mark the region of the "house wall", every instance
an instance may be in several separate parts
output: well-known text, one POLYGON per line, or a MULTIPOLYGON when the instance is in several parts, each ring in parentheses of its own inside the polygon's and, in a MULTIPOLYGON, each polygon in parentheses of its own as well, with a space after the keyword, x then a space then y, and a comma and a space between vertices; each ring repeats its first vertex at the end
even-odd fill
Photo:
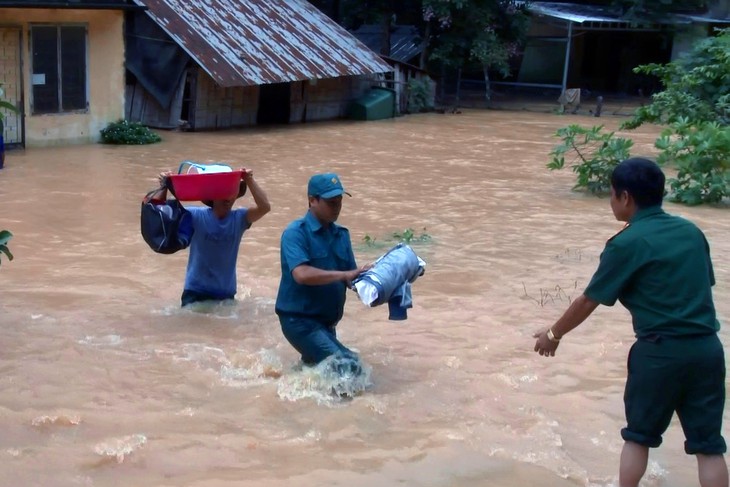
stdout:
POLYGON ((314 80, 292 83, 291 104, 291 114, 290 123, 329 120, 346 117, 349 105, 352 101, 362 95, 373 85, 378 83, 365 76, 350 76, 344 77, 314 80), (306 106, 306 115, 304 112, 306 106))
POLYGON ((25 136, 25 142, 27 147, 96 142, 100 139, 99 131, 109 123, 124 117, 124 67, 123 12, 114 10, 31 9, 0 9, 0 26, 19 26, 22 30, 22 41, 21 54, 23 62, 22 66, 25 136), (33 115, 30 110, 31 88, 29 27, 30 23, 78 23, 88 25, 87 60, 88 110, 83 113, 68 113, 33 115))
MULTIPOLYGON (((203 69, 197 69, 193 114, 189 122, 193 130, 210 130, 237 127, 253 126, 257 124, 259 101, 259 86, 221 88, 203 69)), ((289 123, 295 123, 328 120, 345 117, 350 102, 365 93, 371 86, 379 83, 364 76, 352 76, 335 78, 295 82, 291 83, 289 123)))
POLYGON ((194 130, 208 130, 255 125, 257 121, 259 86, 223 88, 217 85, 213 79, 202 69, 197 69, 193 114, 189 122, 194 130))
MULTIPOLYGON (((7 102, 16 107, 20 105, 22 98, 22 83, 20 54, 21 48, 20 27, 0 27, 0 84, 3 90, 2 100, 7 102)), ((23 144, 22 114, 2 109, 4 144, 9 145, 23 144)))
POLYGON ((182 118, 183 97, 185 85, 185 76, 183 76, 174 94, 169 108, 163 108, 157 100, 138 81, 126 85, 125 94, 125 119, 132 122, 139 122, 149 127, 165 129, 171 129, 187 127, 187 121, 182 118))
POLYGON ((408 64, 396 62, 390 62, 394 71, 392 80, 385 79, 385 76, 381 75, 379 86, 394 89, 396 94, 396 106, 397 114, 411 113, 412 107, 409 106, 410 90, 409 82, 412 80, 419 82, 427 82, 429 87, 427 98, 427 105, 431 107, 435 106, 436 84, 427 72, 408 64))

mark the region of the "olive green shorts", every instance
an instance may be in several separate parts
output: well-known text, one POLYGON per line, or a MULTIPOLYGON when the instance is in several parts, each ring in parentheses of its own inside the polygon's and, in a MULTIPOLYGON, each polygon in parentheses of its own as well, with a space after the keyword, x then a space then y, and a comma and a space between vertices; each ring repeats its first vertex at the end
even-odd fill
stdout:
POLYGON ((726 444, 721 432, 725 400, 725 363, 723 347, 716 334, 702 336, 682 337, 668 337, 654 336, 638 339, 631 349, 628 360, 628 374, 624 397, 627 425, 621 432, 623 439, 649 447, 658 447, 675 411, 681 423, 685 436, 685 451, 689 454, 721 454, 726 452, 726 444))

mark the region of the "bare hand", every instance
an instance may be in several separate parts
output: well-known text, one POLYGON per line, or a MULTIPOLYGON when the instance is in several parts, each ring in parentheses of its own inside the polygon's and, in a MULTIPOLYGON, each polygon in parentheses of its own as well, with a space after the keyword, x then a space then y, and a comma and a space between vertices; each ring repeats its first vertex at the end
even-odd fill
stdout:
POLYGON ((247 183, 251 180, 253 179, 253 171, 249 169, 245 168, 239 168, 242 172, 242 179, 247 183))
POLYGON ((165 183, 168 176, 172 174, 172 172, 170 171, 164 171, 159 173, 158 177, 158 181, 161 187, 165 187, 165 183))
POLYGON ((353 280, 354 280, 361 274, 372 268, 372 264, 366 264, 357 269, 352 270, 346 272, 345 277, 345 281, 349 286, 353 280))
POLYGON ((544 328, 533 334, 533 338, 537 339, 535 344, 534 351, 545 357, 555 356, 555 352, 559 345, 559 342, 555 342, 549 339, 547 335, 548 328, 544 328))

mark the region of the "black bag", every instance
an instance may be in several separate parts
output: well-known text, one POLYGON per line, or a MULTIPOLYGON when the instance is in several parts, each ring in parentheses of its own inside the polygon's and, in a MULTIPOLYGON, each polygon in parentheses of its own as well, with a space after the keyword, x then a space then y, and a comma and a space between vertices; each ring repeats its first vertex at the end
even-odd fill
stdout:
POLYGON ((193 234, 192 217, 189 211, 185 209, 177 199, 169 199, 164 202, 154 201, 151 197, 163 188, 159 188, 152 191, 145 196, 141 206, 141 233, 144 240, 154 252, 165 254, 171 254, 188 247, 193 234))

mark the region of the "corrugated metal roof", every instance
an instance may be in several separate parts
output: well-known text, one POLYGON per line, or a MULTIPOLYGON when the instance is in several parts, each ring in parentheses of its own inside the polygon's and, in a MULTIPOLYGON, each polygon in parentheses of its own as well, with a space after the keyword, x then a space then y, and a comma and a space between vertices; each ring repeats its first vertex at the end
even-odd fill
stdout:
MULTIPOLYGON (((631 19, 627 19, 621 16, 619 11, 613 8, 605 6, 552 2, 531 2, 527 6, 532 13, 579 23, 592 22, 608 22, 612 23, 623 22, 631 22, 631 19)), ((667 25, 682 24, 694 22, 703 23, 729 23, 730 19, 716 16, 701 14, 686 14, 676 13, 674 14, 665 14, 663 19, 658 23, 667 25)), ((656 22, 658 19, 647 19, 656 22)))
POLYGON ((0 0, 0 8, 49 8, 72 9, 99 9, 122 10, 135 10, 141 8, 130 0, 0 0))
MULTIPOLYGON (((390 35, 391 51, 389 57, 395 60, 406 63, 418 55, 422 52, 422 44, 418 30, 415 26, 405 25, 394 26, 390 35)), ((378 25, 366 24, 351 32, 369 48, 377 53, 380 49, 380 45, 382 38, 382 26, 378 25)))
POLYGON ((344 29, 305 0, 148 0, 134 0, 139 4, 147 6, 149 14, 222 87, 254 85, 377 73, 392 71, 391 67, 344 29))
POLYGON ((730 15, 720 16, 714 16, 710 14, 698 15, 700 14, 686 14, 682 16, 688 18, 692 21, 699 23, 711 23, 726 24, 730 24, 730 15))
POLYGON ((551 2, 529 2, 528 9, 533 13, 552 17, 579 23, 588 22, 625 22, 626 20, 621 18, 612 8, 600 6, 551 2))

